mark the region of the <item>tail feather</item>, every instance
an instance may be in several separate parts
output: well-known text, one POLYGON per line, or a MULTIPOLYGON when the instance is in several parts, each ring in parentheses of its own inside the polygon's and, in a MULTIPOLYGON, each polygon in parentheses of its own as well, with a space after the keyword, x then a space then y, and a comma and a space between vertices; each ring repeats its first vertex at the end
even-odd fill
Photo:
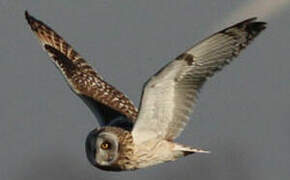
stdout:
POLYGON ((188 149, 183 151, 184 156, 185 156, 195 153, 204 153, 208 154, 212 152, 209 151, 200 149, 192 148, 188 148, 188 149))
POLYGON ((205 150, 203 150, 198 148, 194 148, 184 145, 179 144, 175 144, 175 146, 174 150, 177 151, 182 152, 183 156, 185 156, 195 153, 204 153, 208 154, 212 152, 205 150))

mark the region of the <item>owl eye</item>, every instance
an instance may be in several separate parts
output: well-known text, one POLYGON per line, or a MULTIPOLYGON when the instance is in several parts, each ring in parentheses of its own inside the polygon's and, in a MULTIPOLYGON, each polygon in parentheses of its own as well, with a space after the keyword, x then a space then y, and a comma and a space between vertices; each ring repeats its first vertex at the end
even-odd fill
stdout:
POLYGON ((101 146, 102 149, 105 150, 111 149, 111 143, 110 143, 107 141, 106 141, 102 143, 101 146))

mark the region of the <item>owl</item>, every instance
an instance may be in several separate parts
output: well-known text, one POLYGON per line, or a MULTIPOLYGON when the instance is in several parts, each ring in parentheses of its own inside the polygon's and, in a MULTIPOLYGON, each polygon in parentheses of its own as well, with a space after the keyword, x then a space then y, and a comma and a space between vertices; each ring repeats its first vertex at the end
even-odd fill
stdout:
POLYGON ((25 16, 29 25, 40 41, 43 48, 47 51, 53 62, 62 73, 71 88, 88 106, 92 111, 99 122, 99 126, 91 131, 88 135, 85 144, 86 155, 90 163, 94 166, 103 170, 114 171, 135 170, 170 161, 174 161, 185 156, 196 153, 210 153, 208 151, 181 144, 174 141, 180 134, 189 120, 190 113, 193 111, 193 107, 197 102, 198 93, 207 79, 228 64, 258 35, 266 28, 266 23, 257 21, 256 18, 250 18, 218 32, 203 40, 177 57, 172 61, 162 68, 144 84, 139 111, 128 97, 104 80, 101 75, 97 72, 59 35, 52 29, 44 23, 25 12, 25 16))

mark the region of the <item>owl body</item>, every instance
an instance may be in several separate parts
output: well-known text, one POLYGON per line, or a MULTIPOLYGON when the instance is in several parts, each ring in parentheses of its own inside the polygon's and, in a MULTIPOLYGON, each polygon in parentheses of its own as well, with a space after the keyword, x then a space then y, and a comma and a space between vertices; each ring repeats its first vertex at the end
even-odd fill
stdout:
POLYGON ((88 136, 86 146, 87 156, 92 165, 107 171, 109 166, 111 171, 132 170, 143 168, 170 161, 173 161, 181 157, 197 152, 197 150, 189 147, 165 140, 159 136, 159 138, 151 139, 140 144, 135 144, 134 139, 131 132, 119 127, 108 126, 100 129, 96 129, 91 132, 88 136), (102 153, 102 144, 106 141, 111 144, 117 143, 118 147, 112 152, 108 149, 106 153, 102 153), (105 133, 107 137, 102 142, 102 143, 98 143, 98 138, 102 137, 105 133), (108 136, 115 137, 111 139, 115 142, 110 142, 108 136))
POLYGON ((192 151, 191 153, 191 148, 180 148, 182 147, 186 147, 177 144, 173 142, 168 141, 161 138, 155 138, 157 139, 152 139, 142 144, 135 146, 135 152, 134 157, 138 163, 137 164, 137 169, 143 168, 170 161, 173 161, 181 157, 183 157, 189 154, 193 153, 192 151), (184 153, 184 152, 188 152, 189 153, 184 153))
POLYGON ((60 70, 73 91, 85 102, 95 115, 99 122, 100 128, 93 129, 88 135, 85 143, 87 158, 92 165, 100 169, 113 171, 132 170, 143 168, 161 163, 175 160, 193 153, 209 153, 206 151, 175 143, 174 141, 180 134, 188 122, 190 114, 193 110, 197 102, 198 95, 206 80, 232 61, 245 47, 266 28, 266 23, 257 21, 256 18, 250 18, 220 31, 201 41, 191 48, 187 50, 162 68, 144 84, 139 111, 135 106, 131 100, 124 94, 108 83, 59 35, 51 28, 44 23, 25 12, 25 16, 29 25, 40 41, 42 46, 46 50, 53 61, 60 70))

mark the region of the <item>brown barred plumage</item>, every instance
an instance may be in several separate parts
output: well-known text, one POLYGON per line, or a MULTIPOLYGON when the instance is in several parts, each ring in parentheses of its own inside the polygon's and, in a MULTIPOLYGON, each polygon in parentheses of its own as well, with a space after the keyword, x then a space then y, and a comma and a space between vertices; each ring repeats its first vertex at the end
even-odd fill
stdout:
MULTIPOLYGON (((25 12, 26 19, 32 30, 37 36, 46 51, 47 51, 54 61, 53 61, 59 68, 74 91, 79 95, 83 95, 89 97, 98 102, 103 104, 112 109, 124 115, 133 122, 136 120, 138 112, 132 101, 127 98, 124 94, 111 85, 104 81, 102 77, 60 36, 55 31, 45 24, 28 14, 28 12, 25 12)), ((106 122, 103 124, 108 124, 111 122, 106 122)))

